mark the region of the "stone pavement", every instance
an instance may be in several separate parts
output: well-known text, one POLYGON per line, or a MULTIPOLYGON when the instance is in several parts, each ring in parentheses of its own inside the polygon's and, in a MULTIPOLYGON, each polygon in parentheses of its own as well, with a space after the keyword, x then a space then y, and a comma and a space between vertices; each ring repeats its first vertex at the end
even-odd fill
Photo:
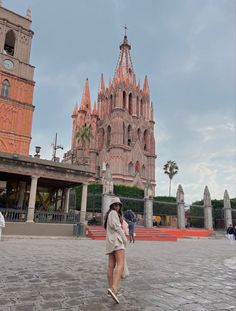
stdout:
POLYGON ((230 246, 226 239, 183 239, 176 242, 147 242, 139 241, 129 246, 127 252, 127 259, 131 275, 121 283, 121 290, 120 305, 116 305, 111 298, 107 295, 106 270, 105 242, 86 239, 54 239, 13 239, 0 242, 0 264, 1 268, 0 281, 0 311, 16 311, 51 310, 60 311, 64 310, 99 311, 118 310, 137 311, 141 310, 152 311, 205 311, 236 310, 236 246, 230 246))

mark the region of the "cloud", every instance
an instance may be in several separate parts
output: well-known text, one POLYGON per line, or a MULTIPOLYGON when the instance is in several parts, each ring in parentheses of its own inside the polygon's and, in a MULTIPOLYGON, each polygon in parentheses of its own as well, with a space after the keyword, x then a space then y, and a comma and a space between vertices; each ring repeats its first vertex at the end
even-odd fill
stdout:
POLYGON ((219 135, 222 136, 224 136, 230 134, 235 134, 235 132, 236 128, 234 123, 230 122, 229 122, 225 124, 221 124, 214 126, 205 126, 194 130, 201 136, 203 144, 204 143, 207 142, 211 140, 217 140, 219 139, 219 135))

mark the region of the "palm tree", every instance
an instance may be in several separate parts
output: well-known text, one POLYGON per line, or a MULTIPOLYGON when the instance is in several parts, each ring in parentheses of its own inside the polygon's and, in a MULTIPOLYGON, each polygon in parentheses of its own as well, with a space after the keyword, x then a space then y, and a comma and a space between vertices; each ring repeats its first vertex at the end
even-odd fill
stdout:
POLYGON ((91 126, 88 126, 85 124, 77 130, 76 135, 76 139, 77 143, 81 143, 83 154, 82 159, 83 157, 83 162, 85 162, 84 155, 86 147, 90 142, 90 141, 93 137, 92 131, 91 130, 91 126))
POLYGON ((173 177, 177 174, 179 169, 175 161, 173 161, 169 160, 164 166, 163 168, 165 175, 166 173, 169 177, 169 196, 171 196, 171 182, 173 177))

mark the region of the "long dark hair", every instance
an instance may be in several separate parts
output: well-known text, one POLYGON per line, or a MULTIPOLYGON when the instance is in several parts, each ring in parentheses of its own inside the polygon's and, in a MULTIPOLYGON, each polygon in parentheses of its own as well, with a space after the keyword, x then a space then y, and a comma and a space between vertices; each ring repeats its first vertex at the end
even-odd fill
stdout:
MULTIPOLYGON (((108 218, 110 212, 113 210, 115 210, 114 205, 117 203, 111 205, 109 210, 108 211, 105 216, 104 227, 106 231, 108 218)), ((122 205, 120 205, 120 209, 117 211, 116 211, 119 217, 121 225, 123 222, 122 207, 122 205)))

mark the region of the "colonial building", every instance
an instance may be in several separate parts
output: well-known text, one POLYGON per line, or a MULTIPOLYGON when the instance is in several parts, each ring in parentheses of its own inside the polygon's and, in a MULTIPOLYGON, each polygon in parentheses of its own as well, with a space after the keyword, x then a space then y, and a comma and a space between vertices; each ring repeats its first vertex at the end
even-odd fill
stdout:
POLYGON ((151 100, 147 76, 144 79, 143 87, 140 86, 140 81, 136 82, 136 77, 132 63, 130 51, 131 47, 125 34, 123 41, 120 46, 120 50, 117 65, 113 79, 106 87, 102 74, 97 99, 92 108, 90 97, 89 84, 88 79, 86 80, 83 94, 80 106, 75 105, 72 116, 73 121, 72 140, 71 150, 66 153, 63 161, 75 163, 79 163, 85 159, 89 167, 92 171, 96 171, 100 179, 104 170, 109 167, 113 179, 116 184, 121 184, 143 188, 147 182, 155 186, 155 149, 153 107, 151 100), (92 133, 92 137, 88 143, 78 140, 78 133, 84 126, 89 127, 92 133))
POLYGON ((31 13, 28 9, 25 17, 21 16, 14 12, 8 10, 2 7, 0 1, 0 89, 0 152, 12 153, 22 155, 28 155, 31 138, 32 119, 34 108, 32 104, 33 99, 34 83, 33 79, 34 71, 34 67, 30 65, 30 61, 31 43, 33 35, 31 28, 31 13))

